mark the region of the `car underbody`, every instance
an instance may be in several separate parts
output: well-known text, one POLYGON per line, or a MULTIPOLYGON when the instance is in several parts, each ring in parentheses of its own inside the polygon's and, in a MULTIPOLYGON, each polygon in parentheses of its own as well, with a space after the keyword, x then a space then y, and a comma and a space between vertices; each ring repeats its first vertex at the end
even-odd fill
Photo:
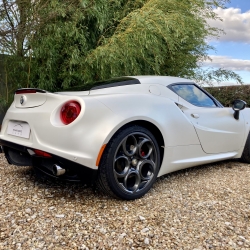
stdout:
POLYGON ((7 160, 9 164, 20 166, 33 166, 34 168, 47 175, 54 178, 74 182, 82 182, 85 184, 90 185, 94 183, 97 177, 97 170, 91 169, 82 165, 55 155, 47 154, 41 155, 46 152, 40 151, 40 156, 36 154, 30 155, 32 149, 13 143, 2 140, 0 140, 0 144, 2 145, 2 149, 5 154, 7 160))

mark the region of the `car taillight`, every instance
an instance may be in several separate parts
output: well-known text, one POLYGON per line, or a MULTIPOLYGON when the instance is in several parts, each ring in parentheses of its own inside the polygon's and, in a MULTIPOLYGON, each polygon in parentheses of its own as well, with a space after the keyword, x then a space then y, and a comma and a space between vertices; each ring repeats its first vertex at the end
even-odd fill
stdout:
POLYGON ((60 117, 62 122, 66 125, 67 125, 71 123, 77 118, 80 113, 81 109, 81 107, 79 103, 75 101, 70 101, 65 104, 64 105, 61 109, 60 117))

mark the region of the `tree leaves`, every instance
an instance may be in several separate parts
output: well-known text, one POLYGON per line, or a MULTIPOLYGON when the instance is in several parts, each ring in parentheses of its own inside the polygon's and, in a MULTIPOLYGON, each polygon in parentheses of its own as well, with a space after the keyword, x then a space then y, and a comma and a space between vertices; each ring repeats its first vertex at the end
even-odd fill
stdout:
MULTIPOLYGON (((209 36, 218 36, 220 30, 209 26, 207 22, 209 18, 216 19, 217 15, 213 11, 213 6, 222 7, 226 0, 100 0, 96 1, 88 0, 69 0, 65 1, 49 0, 30 1, 26 0, 4 1, 16 5, 16 15, 26 22, 23 29, 26 33, 19 39, 22 45, 23 54, 18 53, 19 45, 8 52, 18 56, 16 68, 25 73, 21 79, 17 76, 22 86, 31 86, 49 90, 57 90, 123 75, 167 75, 187 77, 200 79, 199 62, 207 58, 206 52, 209 47, 205 39, 209 36), (21 10, 24 3, 26 7, 25 12, 21 10)), ((229 72, 222 71, 208 75, 208 79, 218 79, 229 72)), ((0 11, 0 15, 5 21, 4 12, 0 11)), ((231 77, 236 78, 239 76, 230 73, 231 77)), ((10 70, 11 75, 15 75, 16 71, 10 70)), ((17 44, 18 36, 13 44, 17 44)), ((14 30, 19 28, 18 23, 14 30)))

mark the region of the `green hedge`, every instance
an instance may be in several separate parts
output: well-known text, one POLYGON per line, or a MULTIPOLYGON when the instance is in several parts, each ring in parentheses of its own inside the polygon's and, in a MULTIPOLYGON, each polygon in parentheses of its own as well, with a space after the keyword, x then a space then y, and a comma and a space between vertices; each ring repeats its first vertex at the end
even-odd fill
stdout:
POLYGON ((222 103, 222 105, 226 107, 231 106, 232 101, 236 99, 240 99, 246 101, 250 106, 250 85, 235 85, 237 86, 233 86, 213 87, 206 87, 205 89, 218 100, 222 103))

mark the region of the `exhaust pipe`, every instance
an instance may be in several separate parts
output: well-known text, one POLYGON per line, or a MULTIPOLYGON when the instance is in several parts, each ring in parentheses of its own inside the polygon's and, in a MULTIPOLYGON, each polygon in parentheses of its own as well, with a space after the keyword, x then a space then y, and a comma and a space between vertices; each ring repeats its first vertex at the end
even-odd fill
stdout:
POLYGON ((63 168, 62 168, 58 165, 54 164, 52 170, 53 174, 57 176, 59 176, 65 174, 66 170, 63 168))

